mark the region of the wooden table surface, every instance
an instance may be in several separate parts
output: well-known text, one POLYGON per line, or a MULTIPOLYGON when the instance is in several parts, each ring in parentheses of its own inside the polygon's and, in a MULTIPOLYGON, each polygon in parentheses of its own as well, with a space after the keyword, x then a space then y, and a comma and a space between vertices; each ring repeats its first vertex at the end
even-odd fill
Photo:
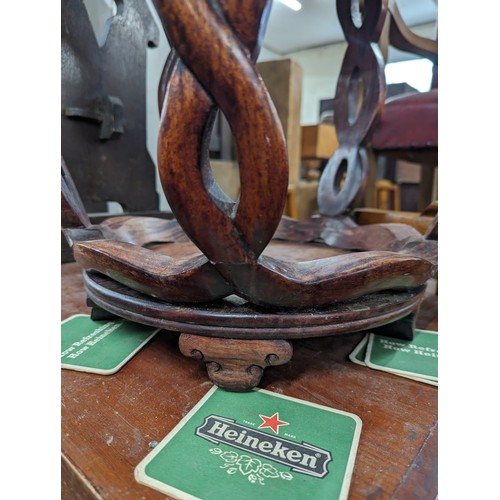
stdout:
MULTIPOLYGON (((103 376, 62 369, 62 411, 62 497, 68 500, 93 498, 122 499, 159 499, 168 497, 134 481, 134 467, 151 451, 150 442, 162 440, 212 386, 201 363, 183 356, 178 349, 178 334, 162 331, 115 375, 103 376)), ((437 495, 437 450, 438 388, 432 386, 354 364, 346 358, 362 337, 362 332, 334 337, 293 341, 294 354, 290 364, 267 368, 258 387, 285 395, 356 414, 362 419, 363 426, 348 499, 435 499, 437 495)), ((79 313, 89 313, 80 268, 76 263, 62 264, 62 320, 79 313)), ((418 328, 437 330, 437 296, 429 293, 416 319, 418 328)))

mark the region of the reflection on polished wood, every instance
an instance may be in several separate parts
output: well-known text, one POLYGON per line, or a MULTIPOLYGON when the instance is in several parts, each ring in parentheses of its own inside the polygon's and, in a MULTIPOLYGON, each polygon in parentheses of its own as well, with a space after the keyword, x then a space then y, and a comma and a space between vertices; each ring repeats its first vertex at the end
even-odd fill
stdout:
MULTIPOLYGON (((133 469, 151 450, 149 443, 161 440, 193 407, 212 386, 201 363, 190 361, 178 351, 179 333, 162 331, 115 375, 103 376, 62 369, 62 462, 63 498, 101 498, 160 499, 166 496, 135 482, 133 469)), ((362 337, 362 332, 344 335, 292 341, 294 353, 291 362, 264 372, 259 387, 272 391, 356 414, 364 422, 349 495, 349 499, 386 498, 435 498, 437 494, 437 447, 438 391, 436 387, 353 364, 347 358, 362 337)), ((76 262, 62 265, 62 320, 74 314, 91 312, 87 306, 81 268, 76 262)), ((417 317, 417 328, 438 330, 437 295, 428 293, 417 317)))

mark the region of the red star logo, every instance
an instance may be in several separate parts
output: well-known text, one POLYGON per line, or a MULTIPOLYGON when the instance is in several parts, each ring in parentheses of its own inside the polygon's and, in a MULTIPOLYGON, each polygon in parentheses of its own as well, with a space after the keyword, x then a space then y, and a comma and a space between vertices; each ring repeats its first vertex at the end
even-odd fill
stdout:
POLYGON ((284 421, 279 420, 279 414, 277 411, 272 417, 268 417, 263 415, 259 415, 259 416, 263 421, 263 423, 257 428, 264 428, 268 427, 273 430, 274 433, 278 434, 279 432, 279 427, 283 425, 289 425, 289 423, 284 421))

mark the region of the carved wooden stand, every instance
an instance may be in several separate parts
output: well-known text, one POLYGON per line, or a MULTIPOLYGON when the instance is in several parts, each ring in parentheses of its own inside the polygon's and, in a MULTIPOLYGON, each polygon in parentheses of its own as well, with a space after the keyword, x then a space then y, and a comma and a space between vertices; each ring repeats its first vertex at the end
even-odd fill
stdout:
POLYGON ((235 392, 256 387, 266 366, 288 363, 292 355, 291 339, 340 334, 374 328, 398 321, 408 326, 422 299, 425 284, 436 269, 437 246, 408 226, 398 224, 359 226, 340 212, 352 201, 352 191, 361 187, 364 175, 349 166, 345 183, 350 195, 346 197, 337 178, 330 186, 338 196, 322 197, 323 207, 335 201, 335 217, 323 216, 301 222, 282 217, 286 197, 288 168, 285 142, 279 121, 263 83, 253 67, 270 5, 267 1, 243 0, 202 1, 198 0, 155 0, 155 5, 173 49, 167 61, 160 85, 159 100, 162 118, 158 144, 158 163, 161 183, 176 219, 172 221, 141 217, 116 217, 93 227, 88 220, 70 178, 63 164, 63 209, 65 233, 76 260, 84 266, 87 294, 94 305, 110 314, 181 333, 179 344, 182 354, 204 361, 211 381, 235 392), (211 173, 208 152, 210 132, 217 107, 225 113, 237 142, 241 182, 241 196, 236 203, 222 192, 211 173))

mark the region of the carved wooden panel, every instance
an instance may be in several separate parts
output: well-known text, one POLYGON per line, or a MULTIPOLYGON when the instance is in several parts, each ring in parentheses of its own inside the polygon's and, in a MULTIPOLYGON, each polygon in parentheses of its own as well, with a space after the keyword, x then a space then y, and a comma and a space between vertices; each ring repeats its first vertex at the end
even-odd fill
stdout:
POLYGON ((158 210, 159 204, 156 183, 155 167, 146 147, 146 52, 149 46, 155 46, 158 42, 158 30, 146 3, 142 0, 117 1, 117 14, 109 22, 109 30, 104 44, 100 47, 93 31, 83 0, 63 0, 61 6, 61 147, 62 153, 87 212, 106 212, 106 201, 117 201, 126 212, 149 211, 158 210))

